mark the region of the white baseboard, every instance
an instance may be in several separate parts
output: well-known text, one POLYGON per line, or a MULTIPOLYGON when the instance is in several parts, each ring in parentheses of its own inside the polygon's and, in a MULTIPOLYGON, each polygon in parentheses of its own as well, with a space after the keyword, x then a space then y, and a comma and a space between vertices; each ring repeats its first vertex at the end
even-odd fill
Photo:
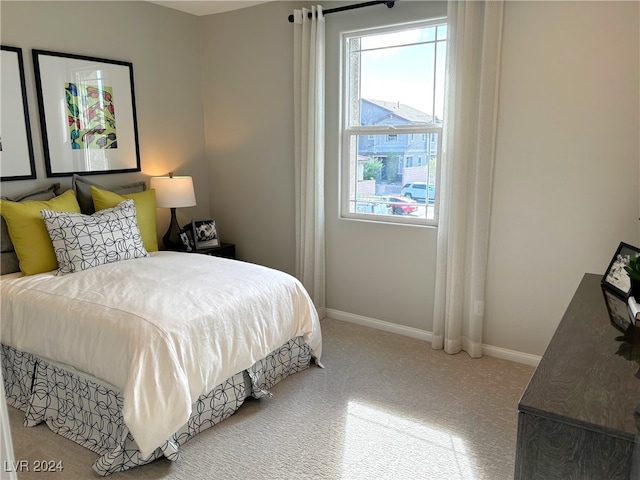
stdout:
MULTIPOLYGON (((356 324, 418 339, 428 342, 432 341, 432 332, 396 324, 372 318, 327 308, 325 311, 327 317, 333 319, 356 324)), ((484 355, 533 366, 537 366, 542 357, 534 355, 483 344, 482 351, 484 355)))
POLYGON ((400 325, 384 321, 331 309, 326 309, 326 317, 338 320, 373 328, 410 337, 419 339, 424 341, 431 342, 432 333, 428 331, 400 325))
POLYGON ((507 360, 537 367, 541 359, 541 356, 526 353, 483 344, 482 347, 482 351, 484 355, 507 360))

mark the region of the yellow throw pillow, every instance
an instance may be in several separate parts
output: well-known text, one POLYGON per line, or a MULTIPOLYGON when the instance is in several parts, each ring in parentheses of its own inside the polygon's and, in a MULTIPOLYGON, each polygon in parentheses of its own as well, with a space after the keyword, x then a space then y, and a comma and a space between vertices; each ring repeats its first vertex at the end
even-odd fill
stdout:
POLYGON ((40 212, 44 209, 60 212, 80 213, 80 209, 73 190, 68 190, 62 194, 47 201, 26 201, 16 202, 5 200, 0 200, 0 212, 6 221, 9 233, 19 261, 20 269, 25 276, 55 270, 58 265, 53 246, 43 219, 40 212))
POLYGON ((96 211, 114 207, 127 199, 132 199, 135 205, 138 225, 145 249, 149 252, 158 251, 157 231, 156 222, 156 198, 154 189, 147 190, 142 192, 120 195, 116 193, 91 186, 91 193, 96 211))

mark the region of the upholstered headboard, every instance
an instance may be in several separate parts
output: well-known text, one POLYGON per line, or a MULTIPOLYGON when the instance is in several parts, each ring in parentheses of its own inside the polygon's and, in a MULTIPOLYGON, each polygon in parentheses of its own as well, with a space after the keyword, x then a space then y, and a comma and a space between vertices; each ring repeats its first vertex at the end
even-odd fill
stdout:
MULTIPOLYGON (((91 191, 91 186, 104 190, 123 195, 146 191, 146 183, 142 181, 116 187, 104 187, 81 176, 75 174, 72 179, 72 187, 82 214, 89 215, 95 213, 95 208, 91 191)), ((4 217, 0 216, 0 274, 6 274, 20 271, 20 264, 4 217)), ((53 184, 15 197, 2 197, 2 199, 15 202, 32 201, 49 201, 61 195, 60 183, 53 184)))

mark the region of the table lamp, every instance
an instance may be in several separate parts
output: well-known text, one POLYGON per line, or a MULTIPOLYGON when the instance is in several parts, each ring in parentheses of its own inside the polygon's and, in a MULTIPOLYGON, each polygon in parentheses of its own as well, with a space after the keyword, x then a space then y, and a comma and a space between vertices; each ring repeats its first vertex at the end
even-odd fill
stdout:
POLYGON ((187 249, 181 240, 179 235, 181 230, 176 218, 176 208, 195 206, 196 203, 192 177, 188 176, 174 176, 171 171, 168 176, 154 177, 150 178, 150 188, 155 189, 157 207, 162 208, 170 208, 171 212, 171 216, 168 229, 162 240, 164 245, 165 249, 187 249))

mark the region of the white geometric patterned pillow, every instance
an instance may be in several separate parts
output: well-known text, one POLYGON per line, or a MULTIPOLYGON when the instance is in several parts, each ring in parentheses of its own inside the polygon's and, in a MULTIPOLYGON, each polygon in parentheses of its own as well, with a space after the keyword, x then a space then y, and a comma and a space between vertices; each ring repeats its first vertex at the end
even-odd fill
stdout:
POLYGON ((91 215, 86 215, 78 213, 65 213, 43 209, 41 213, 53 245, 58 264, 58 274, 74 273, 108 263, 124 260, 150 256, 143 245, 137 221, 135 205, 132 198, 122 202, 115 207, 99 211, 91 215))

